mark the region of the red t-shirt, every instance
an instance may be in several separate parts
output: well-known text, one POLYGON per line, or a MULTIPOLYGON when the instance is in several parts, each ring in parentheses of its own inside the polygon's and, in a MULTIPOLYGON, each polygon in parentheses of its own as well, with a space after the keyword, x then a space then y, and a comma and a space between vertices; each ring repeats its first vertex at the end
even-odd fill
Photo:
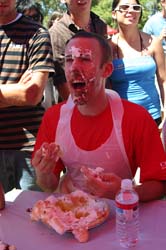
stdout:
MULTIPOLYGON (((141 182, 154 179, 162 180, 166 179, 166 170, 164 164, 166 161, 166 157, 156 124, 148 113, 143 107, 125 100, 122 100, 124 109, 124 114, 122 122, 122 130, 125 148, 130 164, 133 176, 134 176, 138 167, 141 169, 141 182)), ((71 121, 71 129, 76 145, 85 150, 93 150, 106 141, 112 130, 112 118, 110 105, 102 113, 97 116, 83 116, 75 106, 71 121)), ((59 118, 61 105, 64 103, 60 103, 49 108, 44 115, 43 120, 38 132, 36 143, 34 151, 36 151, 41 146, 43 142, 54 142, 57 125, 59 118)), ((63 167, 63 163, 59 160, 55 169, 55 174, 59 174, 63 167)))

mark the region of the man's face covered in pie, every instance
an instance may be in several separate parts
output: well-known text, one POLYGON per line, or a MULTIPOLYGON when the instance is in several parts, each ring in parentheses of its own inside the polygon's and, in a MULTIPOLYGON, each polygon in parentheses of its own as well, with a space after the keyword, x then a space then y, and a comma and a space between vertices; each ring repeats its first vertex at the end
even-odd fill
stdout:
POLYGON ((101 52, 97 41, 95 40, 84 38, 77 38, 72 40, 71 40, 67 46, 65 53, 65 72, 68 84, 74 103, 78 105, 83 105, 87 103, 96 90, 99 80, 101 76, 100 70, 101 66, 101 52), (97 44, 97 46, 94 45, 97 44))

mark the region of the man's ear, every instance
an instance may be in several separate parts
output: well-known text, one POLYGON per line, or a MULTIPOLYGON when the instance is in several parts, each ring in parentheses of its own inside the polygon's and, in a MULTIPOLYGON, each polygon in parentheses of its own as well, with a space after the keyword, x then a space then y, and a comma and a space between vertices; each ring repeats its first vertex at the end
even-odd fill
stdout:
POLYGON ((114 67, 113 69, 113 65, 112 62, 108 62, 110 63, 106 63, 104 66, 104 70, 102 75, 105 79, 106 78, 112 74, 114 67))

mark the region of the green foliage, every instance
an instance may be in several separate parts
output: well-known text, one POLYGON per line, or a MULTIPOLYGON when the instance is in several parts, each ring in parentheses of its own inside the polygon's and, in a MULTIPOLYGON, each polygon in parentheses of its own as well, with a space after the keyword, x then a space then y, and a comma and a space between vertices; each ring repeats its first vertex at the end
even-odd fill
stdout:
POLYGON ((47 27, 48 20, 49 20, 51 15, 55 10, 58 11, 62 12, 65 11, 66 7, 65 9, 65 4, 61 3, 61 0, 43 0, 41 3, 41 0, 36 0, 36 2, 40 3, 42 7, 44 16, 44 26, 47 27))
POLYGON ((109 24, 111 25, 109 26, 113 26, 112 24, 111 9, 112 1, 108 0, 103 0, 101 1, 97 4, 96 5, 92 5, 92 10, 102 18, 109 24))

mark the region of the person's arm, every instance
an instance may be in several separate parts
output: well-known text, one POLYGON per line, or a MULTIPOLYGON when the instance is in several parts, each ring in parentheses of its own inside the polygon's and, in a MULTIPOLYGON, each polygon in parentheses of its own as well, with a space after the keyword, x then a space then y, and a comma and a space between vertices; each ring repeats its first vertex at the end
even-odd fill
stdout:
MULTIPOLYGON (((88 170, 86 173, 86 177, 87 185, 89 188, 89 192, 99 197, 103 197, 111 199, 115 199, 115 196, 120 189, 121 183, 121 178, 116 175, 112 173, 102 173, 97 177, 89 172, 88 170)), ((143 183, 139 185, 135 186, 135 190, 136 190, 139 196, 139 201, 144 202, 148 201, 162 198, 164 194, 164 184, 162 181, 152 180, 150 181, 146 181, 143 183)))
POLYGON ((39 169, 35 168, 36 176, 37 176, 36 178, 36 182, 39 187, 45 192, 53 192, 57 189, 59 182, 59 178, 61 177, 57 177, 53 172, 51 172, 48 174, 43 173, 37 170, 39 169))
POLYGON ((48 72, 33 72, 29 70, 30 71, 27 70, 22 76, 19 82, 14 84, 5 84, 0 86, 0 108, 2 108, 12 106, 21 106, 32 105, 36 105, 41 101, 43 94, 44 89, 46 85, 48 78, 48 72))
POLYGON ((161 98, 164 110, 164 119, 166 116, 166 80, 165 63, 165 57, 163 49, 161 42, 158 38, 153 38, 152 47, 153 53, 157 68, 156 72, 157 80, 159 88, 161 98))
MULTIPOLYGON (((140 185, 135 187, 139 195, 140 201, 147 201, 161 198, 164 194, 164 190, 163 181, 166 180, 166 171, 164 166, 162 169, 162 165, 166 166, 165 165, 165 154, 160 137, 156 124, 150 115, 145 109, 140 106, 135 104, 131 104, 127 101, 123 101, 124 105, 124 114, 122 126, 125 146, 132 172, 134 176, 138 166, 140 167, 140 185), (133 116, 129 116, 130 113, 133 116)), ((96 173, 95 175, 91 174, 91 171, 82 171, 86 176, 88 188, 89 188, 90 192, 98 196, 103 197, 114 199, 117 192, 120 189, 121 179, 120 177, 112 173, 100 173, 100 178, 96 178, 96 173)))
POLYGON ((151 180, 151 181, 149 180, 140 185, 136 186, 135 185, 135 190, 136 190, 139 196, 140 201, 145 202, 157 199, 161 199, 163 197, 164 193, 164 183, 163 181, 151 180))
POLYGON ((161 31, 160 36, 159 34, 159 38, 162 42, 163 39, 166 39, 166 28, 164 27, 161 31))
POLYGON ((49 72, 54 72, 52 53, 52 49, 49 35, 47 30, 41 27, 36 30, 32 38, 27 40, 26 48, 24 45, 24 53, 26 53, 26 62, 22 59, 24 64, 28 65, 28 68, 22 69, 21 72, 17 72, 17 77, 13 77, 13 81, 6 82, 6 84, 1 84, 0 89, 0 108, 12 106, 26 106, 37 105, 41 101, 43 94, 44 89, 48 79, 49 72))
POLYGON ((39 128, 33 153, 32 156, 32 165, 34 166, 36 173, 37 182, 40 187, 45 191, 51 191, 49 192, 55 191, 58 185, 59 181, 59 177, 61 172, 64 168, 64 166, 60 158, 62 153, 60 148, 55 143, 55 137, 57 124, 59 119, 61 104, 57 104, 48 109, 45 113, 43 117, 42 122, 39 128))

